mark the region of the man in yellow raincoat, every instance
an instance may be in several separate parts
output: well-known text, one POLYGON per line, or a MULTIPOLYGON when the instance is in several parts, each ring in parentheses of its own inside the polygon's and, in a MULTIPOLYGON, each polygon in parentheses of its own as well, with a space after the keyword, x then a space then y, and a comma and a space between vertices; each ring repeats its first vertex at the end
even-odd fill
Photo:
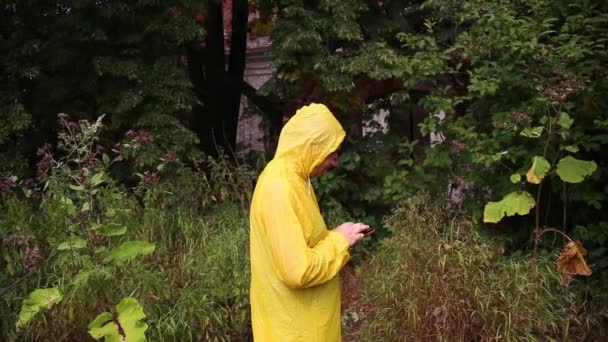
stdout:
POLYGON ((318 176, 337 164, 336 151, 345 137, 345 132, 327 107, 321 104, 311 104, 300 109, 286 124, 281 132, 275 157, 266 167, 259 178, 253 196, 250 215, 251 299, 251 308, 254 342, 336 342, 341 340, 340 295, 339 272, 349 259, 348 248, 364 237, 363 231, 370 227, 360 223, 345 223, 333 230, 328 230, 322 217, 310 181, 310 177, 318 176))

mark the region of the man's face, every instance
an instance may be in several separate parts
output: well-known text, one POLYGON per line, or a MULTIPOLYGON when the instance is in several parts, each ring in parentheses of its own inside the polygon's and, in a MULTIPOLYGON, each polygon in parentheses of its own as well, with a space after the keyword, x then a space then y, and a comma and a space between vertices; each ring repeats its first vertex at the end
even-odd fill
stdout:
POLYGON ((327 156, 323 162, 314 168, 310 175, 313 177, 317 177, 322 175, 329 170, 337 166, 338 164, 338 154, 339 153, 335 152, 327 156))

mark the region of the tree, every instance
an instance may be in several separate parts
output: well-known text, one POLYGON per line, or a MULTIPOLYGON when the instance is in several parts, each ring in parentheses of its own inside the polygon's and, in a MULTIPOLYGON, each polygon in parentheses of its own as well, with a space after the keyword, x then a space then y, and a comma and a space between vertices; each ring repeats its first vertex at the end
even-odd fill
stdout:
POLYGON ((179 118, 189 112, 194 101, 184 65, 179 58, 180 47, 202 36, 204 32, 196 23, 194 16, 195 8, 191 1, 178 1, 171 7, 155 2, 66 0, 62 1, 10 1, 1 8, 2 25, 8 26, 1 34, 3 53, 0 59, 2 78, 10 80, 2 86, 4 102, 1 112, 12 122, 9 135, 3 132, 2 151, 9 151, 16 145, 21 147, 25 155, 31 156, 36 147, 55 136, 57 113, 65 112, 77 118, 93 118, 107 113, 107 122, 118 135, 128 128, 141 128, 155 132, 157 144, 179 151, 186 151, 195 143, 196 137, 181 124, 179 118), (32 122, 28 130, 23 129, 28 121, 32 122))
POLYGON ((277 22, 273 32, 273 51, 277 68, 277 78, 289 88, 290 95, 286 107, 286 114, 291 115, 295 109, 308 102, 321 100, 329 104, 336 113, 342 114, 349 127, 350 137, 360 137, 362 132, 361 121, 368 104, 397 92, 421 91, 425 93, 434 86, 428 83, 440 69, 441 65, 423 65, 425 70, 415 69, 411 59, 413 51, 407 48, 398 34, 405 35, 425 30, 424 20, 429 16, 428 11, 421 6, 422 1, 374 1, 352 0, 336 2, 322 1, 278 1, 279 13, 277 22))
POLYGON ((217 156, 220 150, 226 153, 234 153, 236 145, 236 133, 238 122, 241 96, 243 92, 243 80, 246 56, 246 45, 249 11, 248 1, 244 0, 227 1, 207 0, 205 4, 205 14, 202 20, 207 34, 204 41, 199 44, 190 44, 188 51, 189 74, 197 96, 201 104, 197 111, 193 124, 193 129, 197 134, 201 142, 201 149, 209 155, 217 156), (227 64, 226 61, 225 48, 228 48, 227 64), (230 36, 225 38, 224 31, 230 36))

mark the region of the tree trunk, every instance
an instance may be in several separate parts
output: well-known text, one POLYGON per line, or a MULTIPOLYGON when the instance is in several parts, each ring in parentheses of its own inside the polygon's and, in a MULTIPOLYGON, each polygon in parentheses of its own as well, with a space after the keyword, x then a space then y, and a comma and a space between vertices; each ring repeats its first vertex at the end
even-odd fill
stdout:
POLYGON ((222 130, 222 104, 224 103, 222 81, 225 67, 224 52, 223 18, 222 11, 222 2, 215 0, 208 0, 205 2, 206 8, 206 14, 204 24, 206 32, 206 46, 200 56, 202 60, 202 66, 203 82, 201 91, 205 93, 203 107, 195 116, 193 129, 197 134, 200 140, 200 146, 202 151, 217 158, 219 150, 226 149, 226 144, 222 130))
POLYGON ((229 63, 226 78, 233 80, 239 80, 234 87, 228 86, 228 82, 224 82, 224 89, 226 96, 222 113, 222 132, 225 143, 226 152, 233 155, 236 148, 237 132, 240 108, 241 98, 243 91, 243 80, 246 61, 247 39, 247 29, 249 10, 247 0, 234 0, 232 8, 232 30, 230 44, 230 48, 229 63))

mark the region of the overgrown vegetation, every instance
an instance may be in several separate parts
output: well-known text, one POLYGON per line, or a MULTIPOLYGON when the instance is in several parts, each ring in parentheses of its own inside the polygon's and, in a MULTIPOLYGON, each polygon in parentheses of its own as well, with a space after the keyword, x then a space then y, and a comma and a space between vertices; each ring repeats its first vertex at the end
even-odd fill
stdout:
POLYGON ((439 340, 460 341, 527 340, 595 340, 606 333, 598 324, 597 317, 585 314, 577 299, 577 284, 569 288, 562 288, 554 264, 557 253, 550 253, 534 260, 525 256, 513 257, 506 256, 503 242, 485 236, 470 222, 454 214, 444 202, 423 194, 402 202, 386 222, 394 234, 391 239, 383 240, 369 262, 359 268, 368 302, 360 307, 371 312, 358 312, 366 317, 352 341, 416 341, 439 340))
POLYGON ((64 129, 59 136, 59 152, 46 145, 40 152, 39 175, 36 181, 11 179, 11 185, 3 188, 0 233, 2 245, 1 309, 3 340, 86 340, 88 333, 96 338, 124 335, 136 341, 145 335, 152 340, 230 340, 248 335, 248 293, 247 214, 242 205, 251 192, 252 180, 249 173, 218 160, 204 165, 210 170, 207 174, 189 169, 173 158, 162 158, 154 171, 141 172, 139 184, 131 189, 116 183, 108 170, 143 144, 142 133, 128 133, 124 143, 111 151, 101 152, 98 139, 102 124, 101 119, 92 125, 85 121, 75 122, 62 115, 60 121, 64 129), (113 324, 115 318, 121 329, 113 324))
POLYGON ((608 315, 608 213, 604 208, 608 195, 606 146, 608 142, 608 4, 595 1, 454 1, 450 0, 334 1, 273 0, 221 2, 94 1, 76 0, 42 3, 31 1, 9 1, 0 7, 0 73, 6 81, 0 87, 0 340, 80 340, 126 336, 131 340, 240 340, 248 338, 247 205, 261 162, 243 162, 233 155, 241 90, 264 116, 266 156, 270 156, 282 123, 297 107, 311 101, 328 103, 348 132, 339 168, 315 181, 316 194, 330 228, 346 220, 364 221, 378 228, 374 235, 352 251, 354 265, 363 265, 367 316, 362 326, 347 326, 358 340, 592 340, 604 338, 608 315), (259 93, 242 83, 247 10, 261 10, 251 31, 271 34, 274 76, 259 93), (382 109, 387 111, 387 132, 363 136, 363 121, 382 109), (232 53, 226 69, 224 33, 230 33, 232 53), (232 28, 220 22, 225 13, 233 13, 232 28), (213 159, 208 154, 221 155, 221 147, 233 157, 213 159), (570 269, 569 256, 580 262, 570 269), (431 198, 416 195, 423 189, 431 198), (561 280, 554 265, 559 260, 561 280), (218 4, 236 4, 228 10, 218 4), (431 133, 439 143, 429 144, 431 133), (389 220, 383 218, 397 207, 389 220))

